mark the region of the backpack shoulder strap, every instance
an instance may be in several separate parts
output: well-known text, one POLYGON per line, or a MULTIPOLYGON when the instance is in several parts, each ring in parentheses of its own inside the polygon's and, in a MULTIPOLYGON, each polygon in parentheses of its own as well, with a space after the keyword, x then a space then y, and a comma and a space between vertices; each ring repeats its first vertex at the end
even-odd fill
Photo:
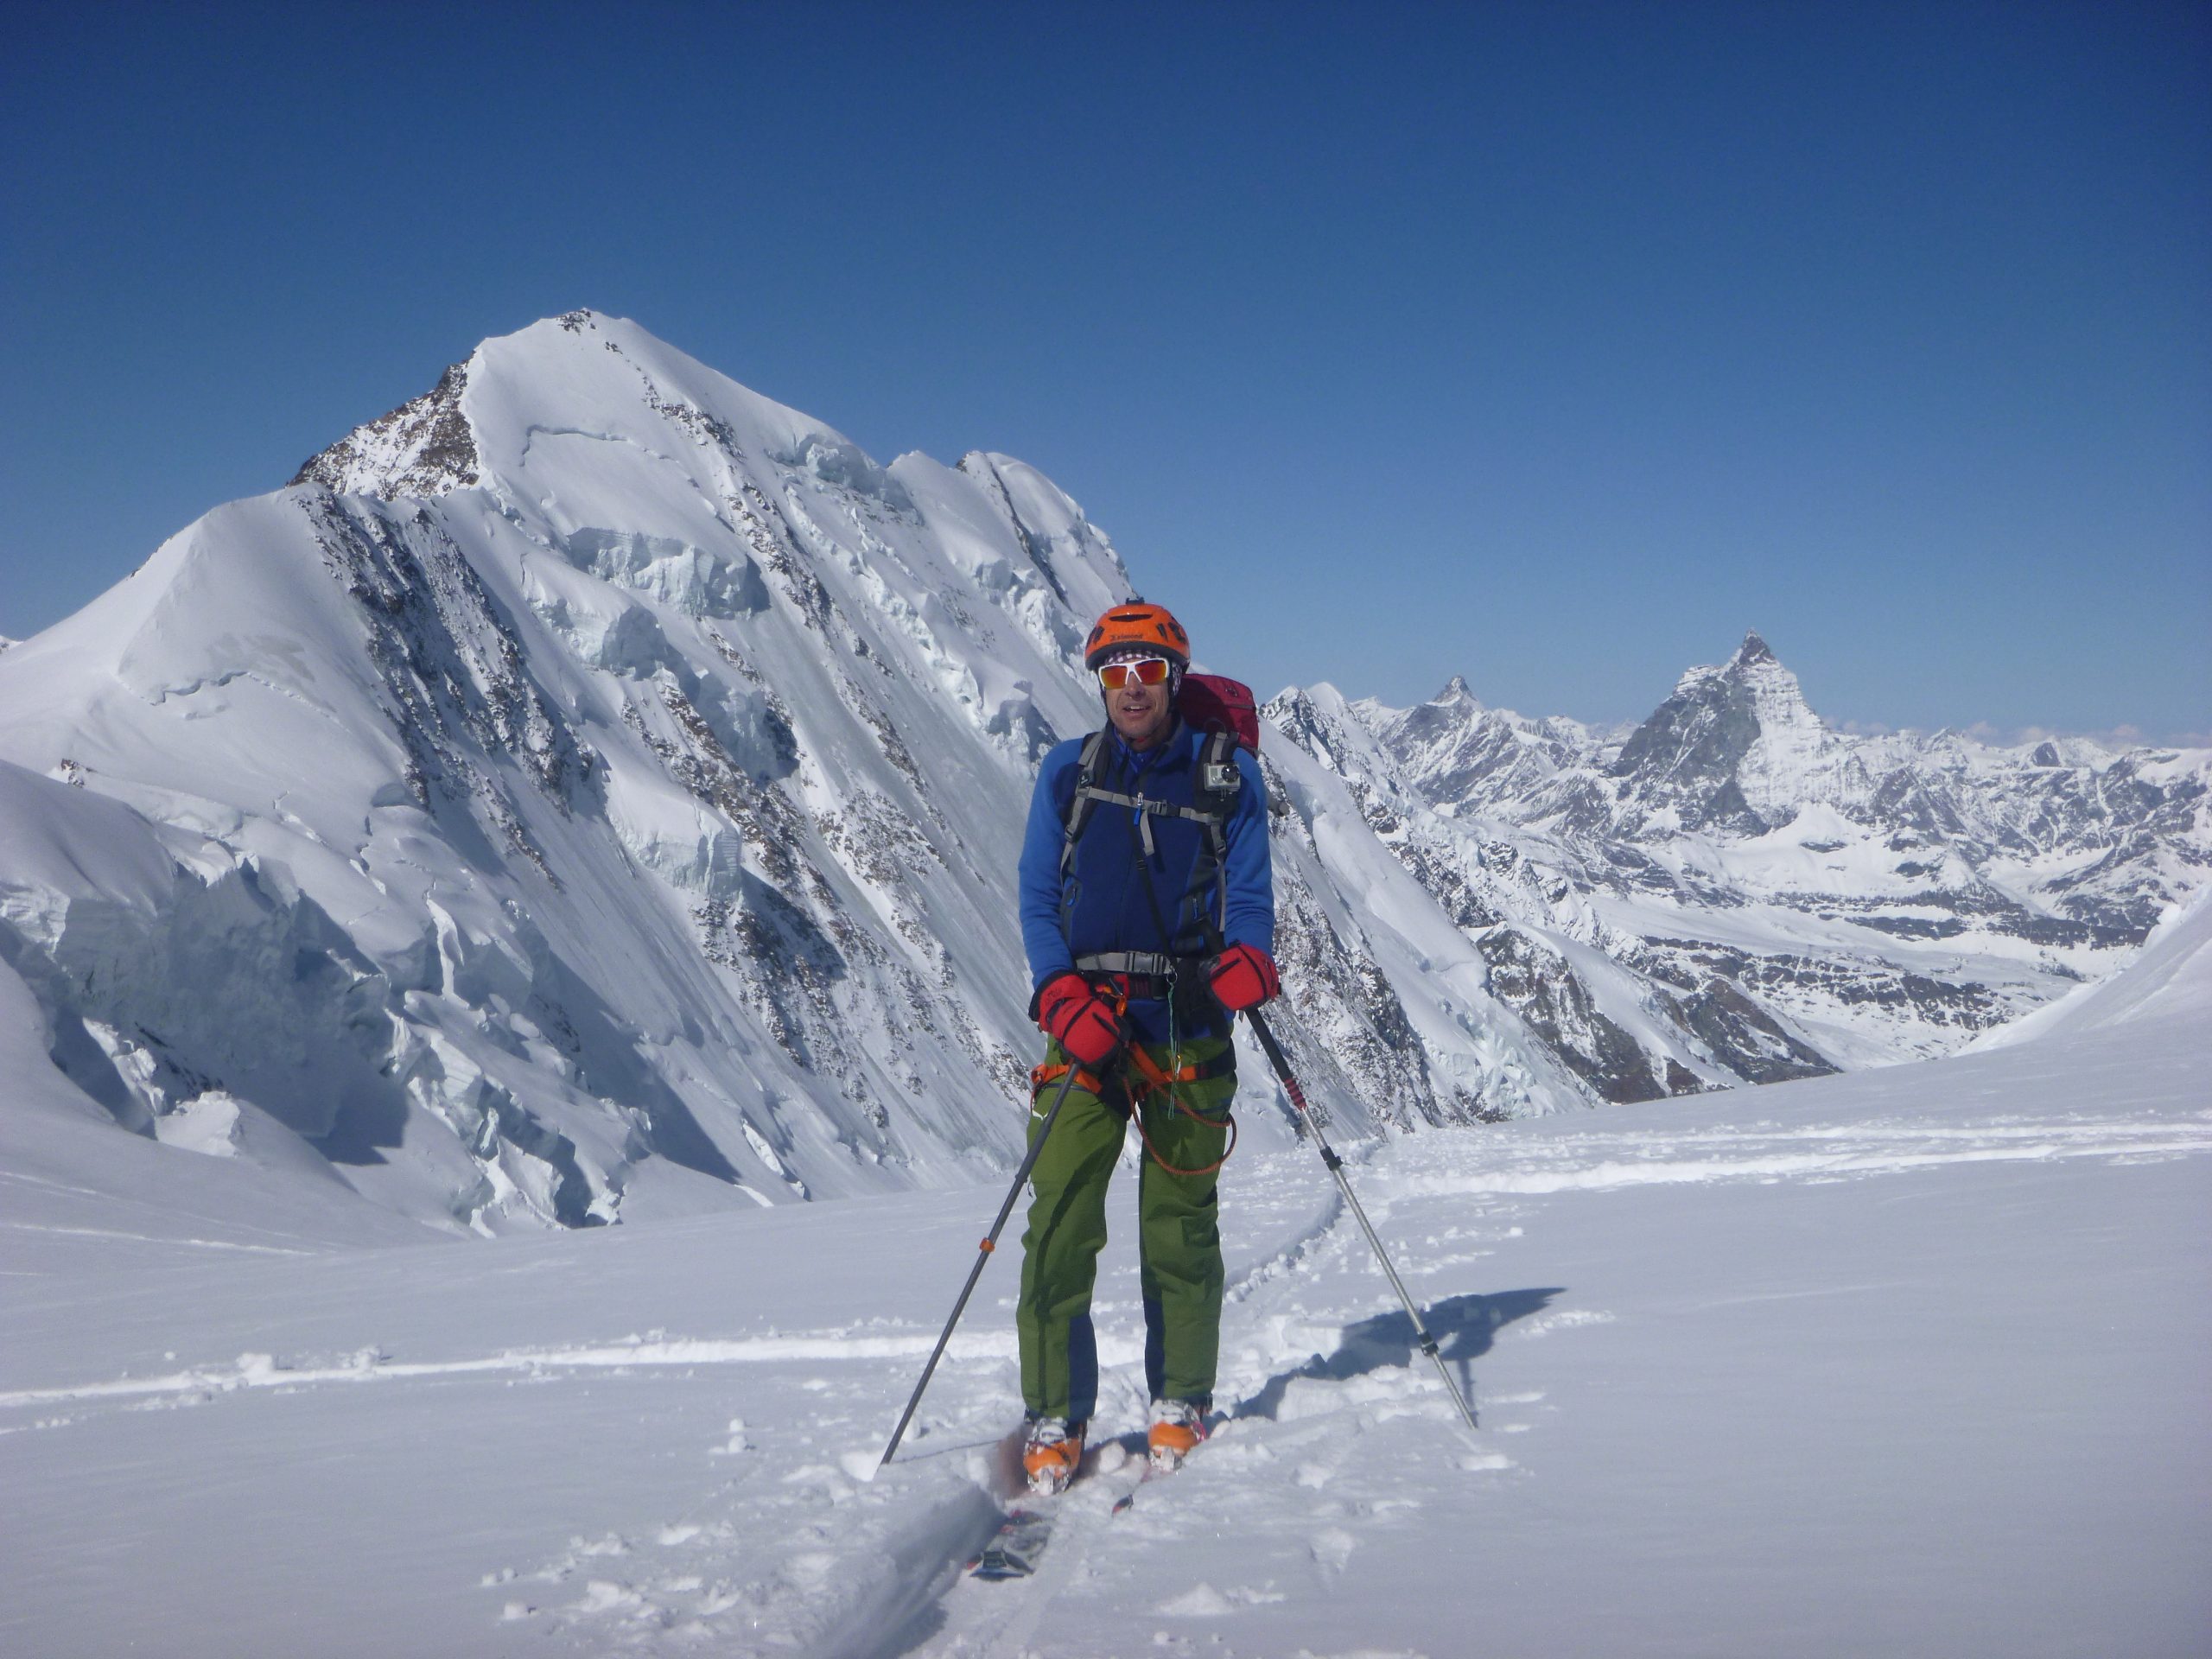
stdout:
POLYGON ((1076 788, 1064 819, 1064 836, 1059 872, 1064 883, 1072 866, 1076 848, 1100 793, 1097 785, 1109 728, 1100 727, 1086 738, 1078 756, 1076 788))
POLYGON ((1065 817, 1060 871, 1064 882, 1072 868, 1077 845, 1097 803, 1102 801, 1128 807, 1136 811, 1147 855, 1153 850, 1149 819, 1154 817, 1183 818, 1204 824, 1217 860, 1224 855, 1226 845, 1225 827, 1243 782, 1235 758, 1240 740, 1235 733, 1217 728, 1207 732, 1201 747, 1192 806, 1139 798, 1103 787, 1098 781, 1109 728, 1100 728, 1087 738, 1078 757, 1077 786, 1065 817))
POLYGON ((1217 728, 1208 732, 1200 753, 1196 795, 1198 804, 1211 815, 1225 818, 1233 808, 1243 785, 1243 775, 1236 762, 1236 753, 1240 745, 1239 736, 1230 731, 1217 728))
POLYGON ((1205 820, 1211 849, 1217 861, 1225 863, 1227 849, 1226 826, 1241 792, 1244 779, 1236 760, 1240 739, 1231 731, 1217 728, 1209 731, 1201 751, 1194 799, 1205 820))

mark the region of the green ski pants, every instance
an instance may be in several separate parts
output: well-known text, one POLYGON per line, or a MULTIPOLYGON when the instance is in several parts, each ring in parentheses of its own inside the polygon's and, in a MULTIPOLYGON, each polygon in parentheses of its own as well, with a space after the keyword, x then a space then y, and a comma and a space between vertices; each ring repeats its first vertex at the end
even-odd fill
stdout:
MULTIPOLYGON (((1215 1382, 1224 1278, 1217 1215, 1217 1165, 1229 1147, 1229 1115, 1236 1088, 1233 1050, 1226 1037, 1145 1047, 1162 1071, 1192 1065, 1200 1076, 1173 1085, 1175 1097, 1198 1118, 1187 1116, 1160 1092, 1135 1091, 1148 1141, 1138 1177, 1139 1236, 1147 1384, 1153 1397, 1209 1401, 1215 1382)), ((1103 1097, 1076 1082, 1070 1090, 1033 1169, 1017 1319, 1024 1402, 1030 1414, 1086 1422, 1096 1404, 1097 1368, 1090 1308, 1098 1254, 1106 1239, 1105 1196, 1129 1119, 1132 1090, 1125 1067, 1116 1064, 1103 1077, 1103 1097)), ((1035 1136, 1063 1080, 1055 1077, 1033 1096, 1029 1133, 1035 1136)), ((1067 1064, 1058 1043, 1047 1040, 1047 1065, 1067 1064)))

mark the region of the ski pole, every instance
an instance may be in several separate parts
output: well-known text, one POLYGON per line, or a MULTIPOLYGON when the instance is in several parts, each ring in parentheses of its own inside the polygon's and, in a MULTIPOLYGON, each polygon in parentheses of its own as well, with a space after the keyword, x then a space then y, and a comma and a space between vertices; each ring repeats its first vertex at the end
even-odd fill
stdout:
POLYGON ((884 1452, 878 1467, 887 1465, 898 1448, 929 1382, 1017 1199, 1020 1191, 1032 1171, 1079 1069, 1071 1058, 1069 1069, 1038 1131, 1034 1134, 988 1236, 981 1242, 976 1262, 884 1452))
POLYGON ((1376 1233, 1357 1198, 1344 1171, 1343 1161, 1328 1141, 1283 1053, 1256 1007, 1245 1010, 1247 1019, 1287 1093, 1313 1135, 1322 1160, 1331 1172, 1390 1283, 1408 1314, 1420 1349, 1433 1361, 1449 1394, 1471 1431, 1478 1427, 1475 1415, 1459 1388, 1376 1233))

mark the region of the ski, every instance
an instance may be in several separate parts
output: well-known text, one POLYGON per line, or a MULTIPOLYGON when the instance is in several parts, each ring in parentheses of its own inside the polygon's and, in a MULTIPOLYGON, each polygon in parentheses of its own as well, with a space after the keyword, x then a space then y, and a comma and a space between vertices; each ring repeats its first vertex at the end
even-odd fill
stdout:
POLYGON ((982 1581, 991 1582, 1033 1576, 1052 1534, 1056 1512, 1052 1508, 1018 1505, 1007 1512, 998 1529, 968 1567, 968 1576, 982 1581))
MULTIPOLYGON (((1141 1452, 1132 1456, 1127 1440, 1106 1440, 1089 1448, 1075 1478, 1063 1492, 1049 1495, 1021 1494, 1011 1501, 996 1531, 966 1564, 966 1577, 989 1583, 1034 1576, 1059 1520, 1071 1519, 1080 1532, 1086 1521, 1093 1524, 1127 1508, 1136 1484, 1150 1476, 1148 1462, 1141 1452)), ((1018 1447, 1019 1440, 1010 1439, 1007 1445, 1018 1447)))

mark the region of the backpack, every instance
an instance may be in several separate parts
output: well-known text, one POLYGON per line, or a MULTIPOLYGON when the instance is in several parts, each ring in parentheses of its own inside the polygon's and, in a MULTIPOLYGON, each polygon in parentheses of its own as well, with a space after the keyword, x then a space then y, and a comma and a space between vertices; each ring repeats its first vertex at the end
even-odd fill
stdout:
POLYGON ((1185 673, 1178 699, 1178 709, 1185 721, 1196 728, 1213 734, 1227 732, 1242 746, 1257 755, 1260 743, 1260 725, 1253 693, 1249 686, 1224 677, 1185 673))

